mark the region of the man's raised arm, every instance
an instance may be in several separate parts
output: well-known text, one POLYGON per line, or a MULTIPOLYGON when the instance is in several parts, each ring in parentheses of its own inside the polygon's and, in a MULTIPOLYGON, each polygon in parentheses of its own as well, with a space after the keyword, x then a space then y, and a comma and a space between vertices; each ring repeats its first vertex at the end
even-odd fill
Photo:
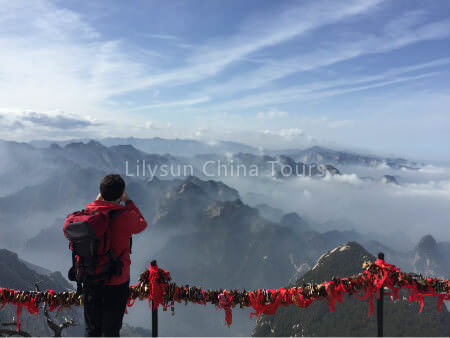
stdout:
POLYGON ((129 213, 129 218, 127 221, 127 226, 131 234, 136 234, 141 232, 147 227, 147 223, 139 210, 134 203, 128 196, 126 192, 125 191, 120 199, 124 202, 127 209, 129 213))

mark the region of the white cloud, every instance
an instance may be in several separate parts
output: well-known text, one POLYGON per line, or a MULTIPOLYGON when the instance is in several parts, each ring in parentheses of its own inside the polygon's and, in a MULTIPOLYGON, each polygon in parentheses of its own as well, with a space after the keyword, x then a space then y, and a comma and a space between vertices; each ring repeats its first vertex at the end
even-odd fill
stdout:
POLYGON ((450 181, 430 181, 426 183, 409 183, 399 187, 393 187, 392 193, 397 196, 420 197, 440 197, 449 201, 450 201, 450 181))
POLYGON ((278 136, 282 138, 289 139, 299 136, 302 136, 304 132, 303 131, 302 129, 298 128, 288 128, 284 129, 274 130, 267 129, 262 132, 266 135, 274 136, 278 136))
POLYGON ((152 121, 148 120, 150 121, 146 121, 144 125, 145 129, 151 129, 154 131, 159 131, 167 130, 171 128, 172 128, 172 124, 168 122, 152 121))
MULTIPOLYGON (((427 174, 450 174, 450 172, 449 168, 435 166, 430 164, 427 165, 423 167, 418 170, 420 173, 427 174)), ((408 170, 407 168, 406 170, 408 170)))
POLYGON ((358 185, 364 184, 364 183, 355 173, 349 174, 334 175, 330 175, 328 172, 327 174, 323 179, 325 182, 330 181, 336 182, 349 184, 357 186, 358 185))
POLYGON ((262 119, 270 119, 283 118, 288 116, 289 115, 288 112, 284 111, 282 111, 275 109, 273 109, 271 110, 259 112, 257 114, 257 118, 262 119))

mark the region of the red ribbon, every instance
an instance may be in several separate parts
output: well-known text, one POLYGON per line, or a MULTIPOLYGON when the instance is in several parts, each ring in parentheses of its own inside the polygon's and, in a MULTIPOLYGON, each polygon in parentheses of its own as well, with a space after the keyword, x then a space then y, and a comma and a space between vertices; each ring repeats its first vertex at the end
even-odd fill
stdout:
POLYGON ((219 303, 218 307, 224 309, 225 313, 225 325, 230 326, 232 322, 231 300, 232 298, 228 291, 224 290, 218 297, 219 303))

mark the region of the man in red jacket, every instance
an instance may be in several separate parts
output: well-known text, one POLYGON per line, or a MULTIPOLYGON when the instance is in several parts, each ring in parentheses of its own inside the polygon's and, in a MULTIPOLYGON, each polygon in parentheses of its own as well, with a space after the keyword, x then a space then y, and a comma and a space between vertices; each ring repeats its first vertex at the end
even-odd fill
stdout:
POLYGON ((120 175, 112 174, 104 177, 100 184, 100 192, 95 201, 87 205, 86 210, 93 211, 123 210, 111 221, 111 247, 116 257, 119 257, 122 264, 122 271, 121 275, 113 275, 109 281, 102 285, 84 285, 83 290, 84 314, 86 326, 86 336, 119 336, 123 318, 129 293, 130 269, 131 260, 130 255, 131 238, 133 234, 141 233, 148 225, 138 209, 125 191, 125 183, 120 175))

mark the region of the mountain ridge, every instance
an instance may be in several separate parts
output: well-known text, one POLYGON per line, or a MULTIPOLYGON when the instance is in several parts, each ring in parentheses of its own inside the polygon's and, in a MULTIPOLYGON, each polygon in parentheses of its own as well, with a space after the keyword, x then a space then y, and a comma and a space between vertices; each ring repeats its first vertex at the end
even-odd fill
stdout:
POLYGON ((415 160, 409 160, 401 157, 380 155, 370 153, 366 153, 359 150, 339 150, 317 145, 304 148, 272 149, 263 149, 242 143, 231 141, 214 141, 208 142, 192 139, 173 139, 156 137, 152 138, 138 138, 132 137, 124 138, 110 137, 97 139, 87 138, 73 139, 60 141, 56 140, 31 140, 28 143, 39 148, 44 148, 48 147, 52 144, 64 145, 75 142, 88 142, 92 140, 96 140, 106 146, 110 146, 128 144, 148 153, 156 153, 162 155, 169 154, 181 156, 188 154, 192 156, 219 153, 223 154, 228 153, 247 153, 266 156, 285 155, 293 157, 297 161, 308 163, 331 164, 335 165, 350 164, 356 164, 372 166, 383 165, 398 169, 416 169, 424 164, 415 160))

